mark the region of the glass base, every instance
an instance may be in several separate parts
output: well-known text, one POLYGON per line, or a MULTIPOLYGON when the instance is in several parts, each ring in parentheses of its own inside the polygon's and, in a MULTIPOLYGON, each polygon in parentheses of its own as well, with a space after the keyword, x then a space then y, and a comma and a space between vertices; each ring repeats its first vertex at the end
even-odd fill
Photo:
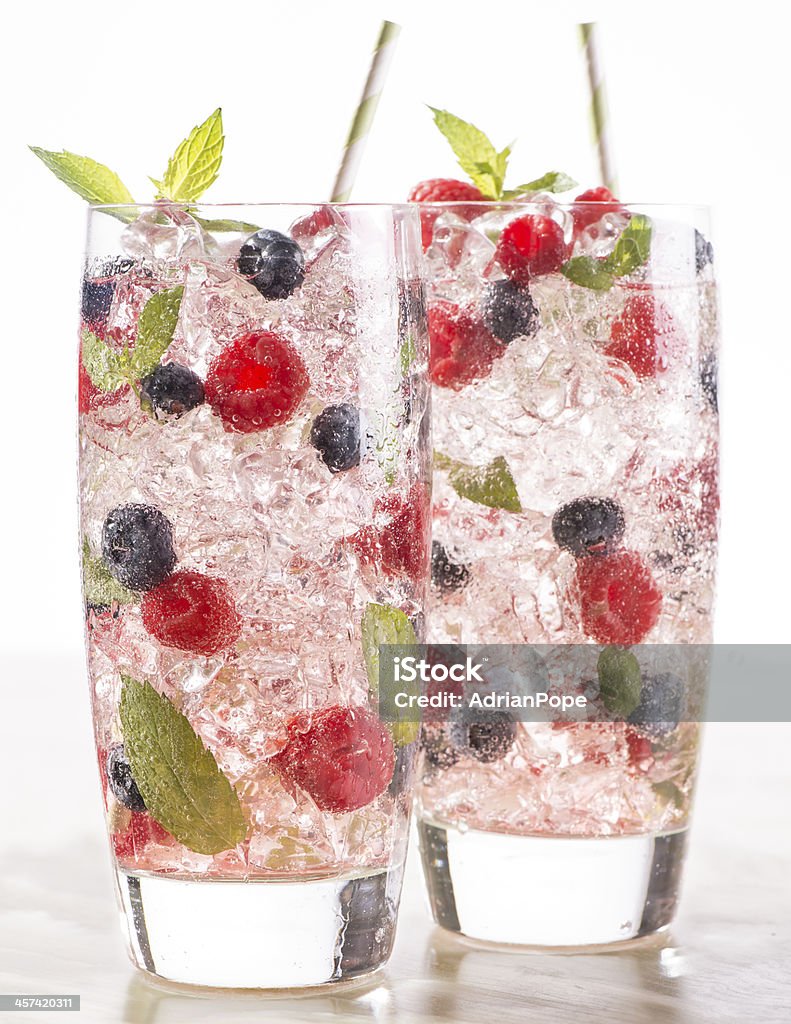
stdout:
POLYGON ((195 880, 117 870, 116 874, 132 961, 140 968, 163 979, 184 984, 228 988, 295 988, 341 982, 370 974, 387 962, 392 948, 403 868, 361 876, 279 881, 195 880))
POLYGON ((462 831, 425 820, 419 823, 420 846, 431 906, 436 922, 444 928, 482 941, 540 947, 606 946, 655 934, 670 925, 676 910, 687 830, 672 833, 593 838, 523 836, 473 830, 462 831))

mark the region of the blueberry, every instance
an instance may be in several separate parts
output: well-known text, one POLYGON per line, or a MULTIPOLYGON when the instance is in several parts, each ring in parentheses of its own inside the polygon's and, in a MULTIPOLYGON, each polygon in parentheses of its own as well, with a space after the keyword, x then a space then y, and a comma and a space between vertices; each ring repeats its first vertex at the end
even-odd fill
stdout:
POLYGON ((718 362, 715 352, 710 352, 704 359, 701 365, 700 372, 700 382, 703 393, 714 411, 718 412, 718 362))
POLYGON ((713 248, 710 242, 705 238, 701 232, 695 229, 695 259, 696 273, 700 274, 707 265, 713 263, 713 248))
POLYGON ((618 544, 625 530, 625 522, 623 510, 619 503, 610 498, 582 497, 561 506, 555 513, 552 520, 552 533, 557 544, 577 557, 609 554, 618 544))
POLYGON ((292 239, 276 230, 262 229, 247 239, 242 246, 237 261, 237 269, 266 299, 280 299, 290 296, 304 281, 305 262, 301 247, 292 239))
POLYGON ((458 762, 460 758, 460 752, 451 742, 445 728, 424 727, 421 734, 421 746, 425 763, 432 768, 439 770, 447 770, 458 762))
POLYGON ((453 593, 461 590, 468 584, 470 577, 469 567, 465 564, 454 562, 449 556, 447 551, 443 545, 437 541, 432 541, 431 580, 433 586, 443 594, 453 593))
POLYGON ((117 507, 110 512, 105 520, 102 535, 102 555, 109 571, 118 581, 131 590, 149 590, 161 583, 172 571, 176 564, 171 523, 157 508, 143 504, 128 504, 117 507))
POLYGON ((104 325, 108 318, 115 290, 115 281, 111 279, 98 280, 85 278, 82 285, 82 292, 81 315, 84 322, 89 325, 98 326, 104 325))
POLYGON ((491 334, 506 344, 521 336, 532 336, 537 332, 539 325, 538 312, 527 288, 509 280, 496 280, 487 285, 481 303, 481 313, 484 324, 491 334))
POLYGON ((334 473, 350 469, 360 463, 360 414, 358 409, 351 404, 328 405, 313 421, 310 433, 310 442, 317 450, 323 462, 334 473))
POLYGON ((663 673, 648 677, 644 677, 639 706, 629 715, 627 721, 636 726, 646 735, 655 739, 662 738, 672 732, 677 726, 681 717, 684 699, 684 687, 682 681, 676 676, 670 673, 663 673))
POLYGON ((516 737, 517 728, 515 720, 508 712, 501 710, 475 709, 462 708, 454 711, 451 716, 449 730, 450 739, 458 749, 482 763, 491 763, 503 758, 511 748, 516 737))
POLYGON ((108 752, 106 766, 108 781, 111 791, 120 803, 132 811, 141 812, 146 810, 146 805, 134 779, 130 763, 126 757, 123 744, 115 744, 108 752))
POLYGON ((203 403, 205 399, 204 385, 200 378, 189 368, 177 363, 167 363, 157 366, 155 370, 141 381, 141 400, 144 405, 150 407, 156 415, 164 417, 177 417, 203 403))

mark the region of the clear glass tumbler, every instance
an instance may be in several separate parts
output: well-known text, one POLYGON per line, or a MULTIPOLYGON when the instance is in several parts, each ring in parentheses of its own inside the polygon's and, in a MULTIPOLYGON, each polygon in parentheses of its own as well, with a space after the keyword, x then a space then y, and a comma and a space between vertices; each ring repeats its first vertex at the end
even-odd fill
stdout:
POLYGON ((134 964, 167 980, 211 986, 282 987, 315 985, 363 976, 384 964, 391 949, 401 886, 411 801, 416 735, 396 732, 380 720, 365 657, 388 624, 421 639, 430 549, 427 346, 417 213, 409 207, 269 205, 189 208, 162 203, 147 207, 94 207, 90 212, 80 331, 79 420, 81 526, 87 653, 100 774, 120 899, 134 964))
MULTIPOLYGON (((437 644, 600 645, 639 650, 635 645, 708 644, 711 638, 718 514, 717 303, 705 209, 625 206, 618 203, 560 205, 549 195, 526 202, 425 208, 435 457, 430 641, 437 644)), ((675 910, 696 767, 699 725, 679 714, 677 679, 649 671, 620 720, 585 723, 490 721, 484 728, 461 720, 426 725, 419 816, 422 853, 434 915, 442 926, 480 939, 540 946, 605 945, 653 933, 669 925, 675 910), (648 721, 657 708, 665 708, 665 722, 648 721)))

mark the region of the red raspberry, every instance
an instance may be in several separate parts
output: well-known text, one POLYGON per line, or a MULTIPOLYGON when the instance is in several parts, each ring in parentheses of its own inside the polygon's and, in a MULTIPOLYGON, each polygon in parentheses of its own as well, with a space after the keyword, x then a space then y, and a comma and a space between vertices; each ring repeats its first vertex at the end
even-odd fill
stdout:
POLYGON ((630 645, 640 643, 657 622, 662 602, 662 595, 649 569, 636 553, 624 551, 609 556, 579 559, 576 566, 576 577, 579 595, 583 632, 597 643, 630 645))
POLYGON ((571 210, 576 236, 593 224, 598 222, 606 214, 624 211, 622 204, 616 199, 608 188, 601 186, 586 191, 576 197, 575 204, 592 204, 590 205, 573 205, 571 210))
POLYGON ((247 433, 261 430, 285 423, 290 419, 306 394, 310 382, 307 371, 299 355, 285 338, 269 332, 253 332, 238 339, 221 353, 210 365, 205 385, 206 398, 213 410, 222 420, 226 430, 247 433))
POLYGON ((294 222, 289 230, 289 235, 296 241, 301 243, 312 239, 323 232, 333 229, 339 230, 344 227, 344 221, 341 213, 331 206, 322 206, 316 208, 310 213, 294 222))
POLYGON ((207 656, 212 655, 233 645, 240 635, 241 623, 230 588, 224 580, 205 576, 196 571, 178 571, 169 576, 164 582, 144 594, 141 604, 141 615, 146 630, 164 645, 192 653, 207 656))
MULTIPOLYGON (((451 179, 430 179, 417 184, 409 194, 408 201, 420 203, 456 203, 483 202, 485 198, 478 188, 470 183, 451 179)), ((430 246, 433 238, 433 226, 441 211, 437 210, 427 210, 421 212, 422 241, 424 250, 430 246)), ((460 206, 451 211, 467 220, 472 219, 478 211, 475 207, 460 206)))
POLYGON ((320 810, 339 813, 355 810, 370 803, 386 789, 392 777, 394 766, 394 747, 390 732, 375 714, 361 707, 333 705, 314 712, 302 710, 287 723, 289 739, 286 745, 270 762, 285 776, 310 795, 320 810))
POLYGON ((406 497, 396 493, 389 493, 375 501, 373 513, 374 524, 364 527, 348 540, 364 562, 380 566, 383 572, 389 576, 407 575, 414 579, 420 579, 426 571, 428 523, 429 519, 427 493, 420 485, 414 485, 406 497))
POLYGON ((667 370, 673 359, 679 357, 687 344, 668 309, 650 293, 635 295, 628 299, 621 314, 612 324, 610 342, 604 351, 606 355, 626 362, 640 380, 653 377, 667 370))
POLYGON ((430 376, 433 383, 459 391, 466 385, 488 376, 496 359, 503 355, 506 349, 470 311, 446 301, 439 301, 428 309, 428 318, 430 345, 430 376))
POLYGON ((133 859, 141 855, 146 846, 150 843, 155 843, 161 845, 169 845, 175 842, 173 836, 146 812, 132 813, 130 822, 126 830, 122 833, 113 834, 111 838, 116 857, 120 860, 133 859))
POLYGON ((651 743, 649 739, 633 729, 627 728, 625 736, 628 753, 628 759, 630 766, 637 768, 643 768, 644 771, 647 766, 646 764, 653 756, 653 752, 651 743))
POLYGON ((662 512, 669 513, 682 520, 690 516, 691 524, 704 540, 716 538, 720 507, 719 488, 719 463, 717 455, 712 453, 696 463, 679 463, 665 476, 657 480, 659 491, 657 505, 662 512))
POLYGON ((530 214, 513 220, 502 230, 495 254, 495 259, 511 279, 526 285, 532 278, 559 270, 568 257, 568 249, 565 242, 563 230, 555 220, 546 216, 530 214))

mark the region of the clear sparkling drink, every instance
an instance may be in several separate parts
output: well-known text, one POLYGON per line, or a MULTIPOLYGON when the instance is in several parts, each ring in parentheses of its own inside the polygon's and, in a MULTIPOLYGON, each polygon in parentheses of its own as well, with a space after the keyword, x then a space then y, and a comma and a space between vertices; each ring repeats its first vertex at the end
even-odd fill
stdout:
POLYGON ((414 260, 419 252, 417 215, 410 208, 182 208, 166 204, 91 210, 80 332, 79 423, 81 526, 87 652, 102 792, 132 956, 138 966, 175 981, 245 988, 320 984, 366 974, 384 963, 391 948, 404 862, 416 735, 397 734, 380 720, 365 654, 386 624, 410 641, 422 638, 429 544, 425 304, 414 260))
POLYGON ((423 212, 427 248, 435 458, 430 641, 442 644, 545 644, 560 657, 563 645, 591 645, 591 659, 578 680, 602 713, 596 664, 600 649, 632 650, 643 663, 640 686, 615 719, 580 723, 500 721, 502 744, 467 722, 431 722, 424 728, 422 781, 419 791, 421 845, 433 909, 439 924, 481 939, 550 946, 606 944, 655 932, 670 923, 675 906, 696 765, 699 725, 682 713, 678 678, 651 670, 650 646, 710 643, 718 513, 717 304, 705 215, 701 210, 621 206, 617 203, 558 204, 551 196, 532 196, 524 203, 431 206, 423 212))

